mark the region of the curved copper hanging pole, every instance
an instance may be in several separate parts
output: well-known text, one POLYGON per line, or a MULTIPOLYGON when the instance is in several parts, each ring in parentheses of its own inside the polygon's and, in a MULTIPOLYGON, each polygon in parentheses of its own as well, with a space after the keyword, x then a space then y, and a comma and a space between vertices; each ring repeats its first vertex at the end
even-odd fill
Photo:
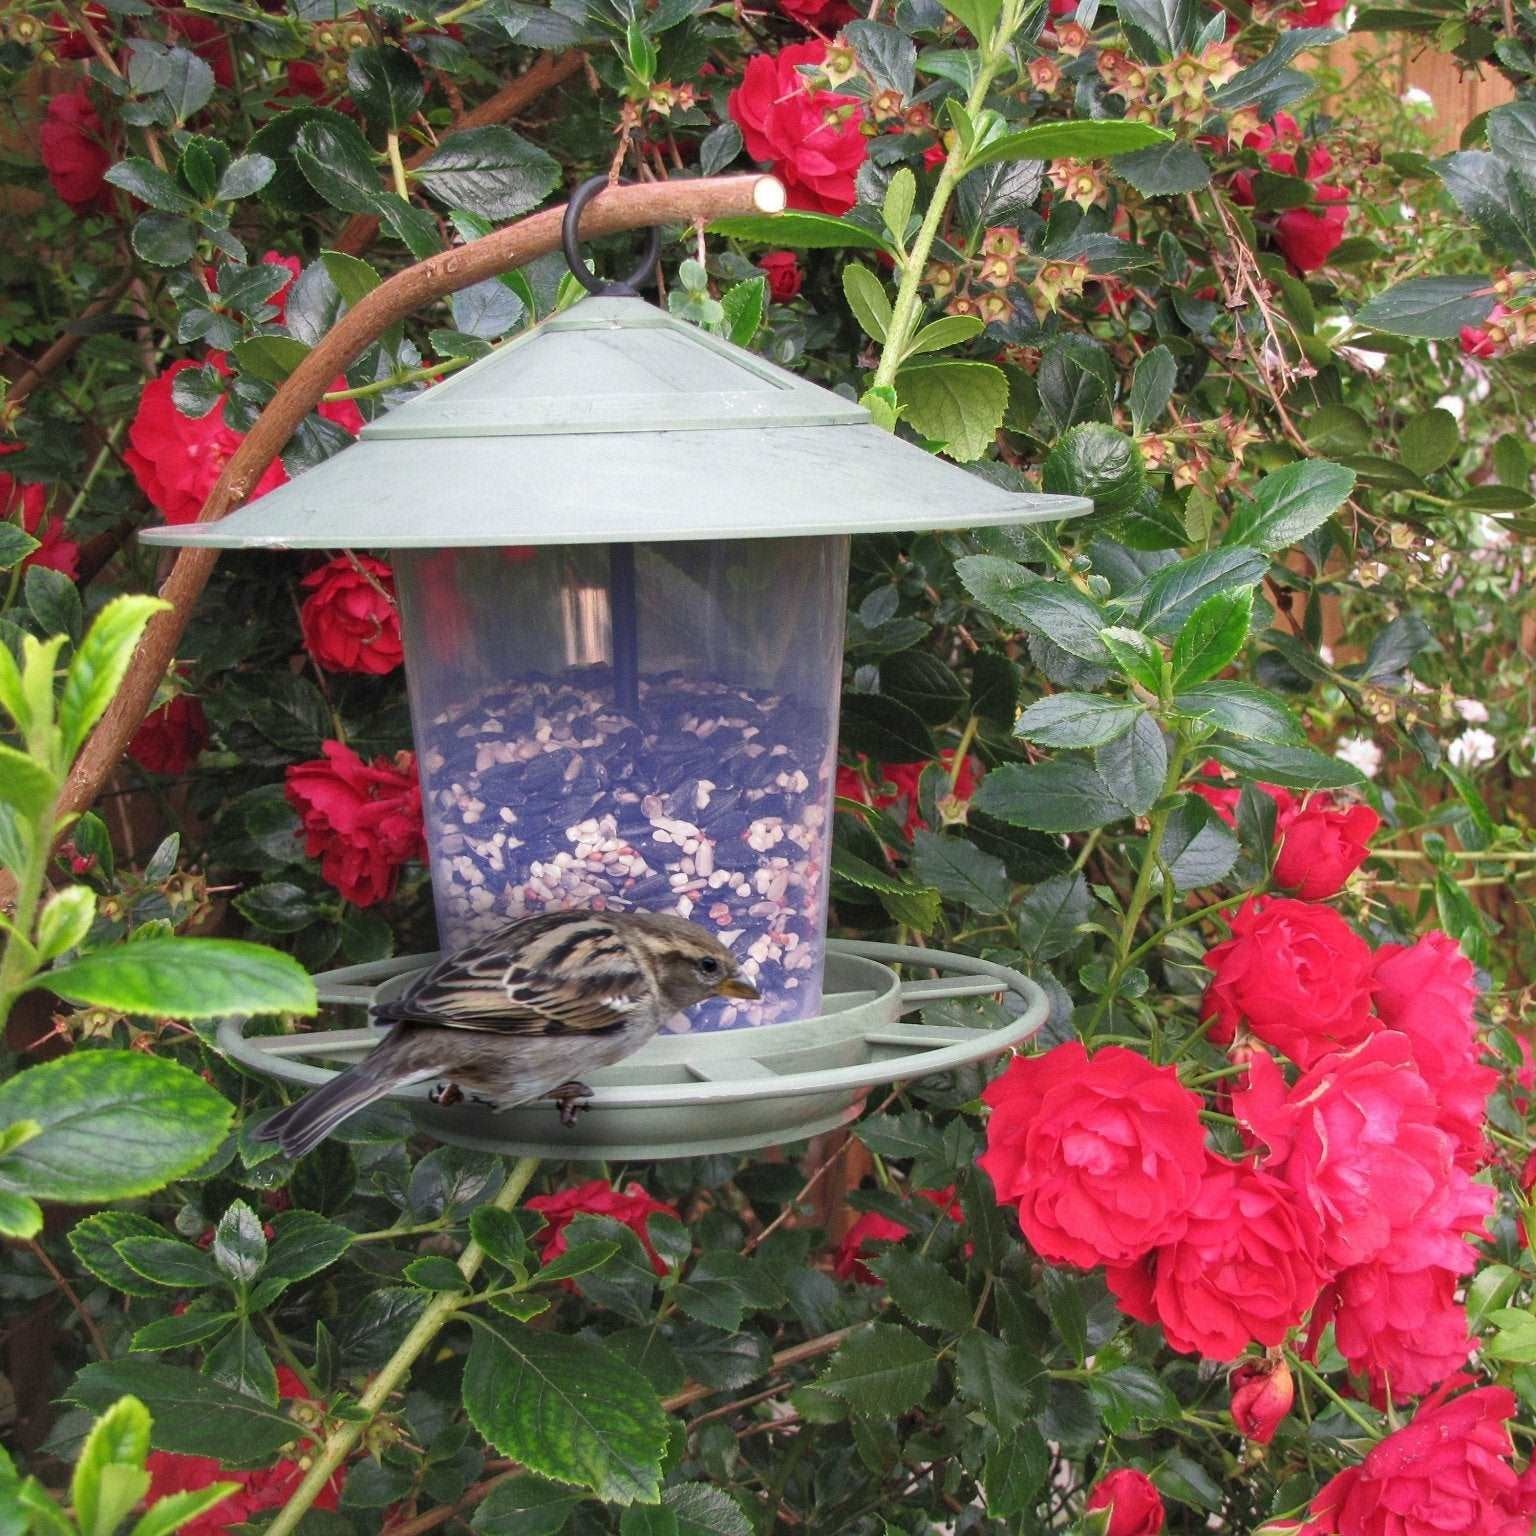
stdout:
MULTIPOLYGON (((349 310, 306 356, 282 384, 228 462, 199 513, 198 521, 218 520, 240 503, 334 381, 384 330, 405 319, 423 305, 559 249, 564 205, 543 210, 471 243, 433 256, 388 278, 349 310)), ((60 816, 77 814, 91 806, 146 713, 217 560, 218 551, 188 548, 180 551, 159 594, 173 606, 152 621, 120 689, 78 758, 60 801, 60 816)), ((656 182, 612 188, 593 199, 582 219, 582 235, 594 237, 662 224, 685 224, 733 216, 782 212, 787 198, 782 184, 771 176, 751 175, 656 182)))

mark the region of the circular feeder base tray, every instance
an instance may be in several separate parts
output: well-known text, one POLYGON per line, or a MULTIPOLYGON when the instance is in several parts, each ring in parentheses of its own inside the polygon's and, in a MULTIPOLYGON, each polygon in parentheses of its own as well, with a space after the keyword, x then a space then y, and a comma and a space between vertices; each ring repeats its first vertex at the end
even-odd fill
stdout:
MULTIPOLYGON (((593 1097, 571 1127, 561 1125, 556 1104, 543 1099, 498 1112, 477 1105, 432 1105, 425 1084, 395 1094, 422 1130, 444 1142, 511 1155, 584 1160, 649 1160, 752 1150, 794 1142, 846 1125, 858 1116, 870 1088, 944 1073, 1000 1054, 1033 1036, 1048 1015, 1048 999, 1038 984, 1010 968, 974 958, 902 946, 829 940, 821 1015, 805 1020, 725 1031, 657 1035, 632 1057, 590 1075, 593 1097), (1011 1016, 996 1028, 910 1023, 905 1016, 940 1000, 1001 995, 1011 1016), (893 965, 941 973, 932 978, 902 979, 893 965)), ((318 1058, 347 1065, 362 1058, 383 1036, 373 1027, 277 1036, 249 1036, 244 1018, 229 1018, 219 1028, 218 1045, 229 1057, 258 1072, 304 1086, 325 1082, 334 1072, 311 1063, 318 1058)), ((438 956, 418 955, 333 971, 315 978, 321 1002, 365 1007, 397 995, 438 956)))

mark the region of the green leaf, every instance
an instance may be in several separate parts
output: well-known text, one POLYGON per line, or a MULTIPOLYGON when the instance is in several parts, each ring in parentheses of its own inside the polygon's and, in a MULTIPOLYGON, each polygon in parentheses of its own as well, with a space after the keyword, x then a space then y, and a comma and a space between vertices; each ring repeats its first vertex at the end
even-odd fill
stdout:
POLYGON ((1393 335, 1445 339, 1457 338, 1461 327, 1480 325, 1489 315, 1496 300, 1487 277, 1436 277, 1412 279, 1396 285, 1365 305, 1356 316, 1356 324, 1393 335))
POLYGON ((640 1375, 594 1341, 490 1321, 478 1322, 463 1379, 464 1404, 475 1429, 499 1452, 541 1476, 590 1490, 600 1498, 613 1503, 655 1502, 659 1498, 661 1462, 668 1440, 668 1424, 654 1392, 640 1375))
POLYGON ((1140 628, 1152 634, 1176 635, 1197 607, 1214 594, 1238 588, 1256 586, 1268 571, 1268 561, 1262 554, 1248 547, 1214 549, 1159 569, 1141 587, 1126 595, 1124 602, 1136 615, 1140 628))
POLYGON ((117 1245, 118 1256, 137 1274, 165 1288, 201 1289, 219 1282, 219 1270, 211 1256, 202 1249, 188 1243, 160 1236, 149 1237, 129 1236, 117 1245))
POLYGON ((892 1419, 921 1403, 933 1383, 937 1363, 933 1350, 916 1335, 901 1326, 872 1322, 852 1334, 841 1346, 814 1384, 818 1391, 829 1393, 846 1403, 856 1415, 892 1419))
POLYGON ((1145 710, 1139 703, 1122 701, 1095 694, 1063 693, 1041 698, 1027 708, 1018 719, 1013 734, 1039 745, 1062 748, 1091 748, 1107 743, 1128 730, 1145 710))
POLYGON ((941 316, 923 327, 915 334, 902 355, 907 358, 961 344, 981 334, 986 327, 980 317, 968 315, 941 316))
POLYGON ((23 593, 27 607, 46 636, 64 635, 71 643, 79 643, 83 630, 83 610, 79 593, 73 581, 62 573, 42 566, 34 566, 27 569, 23 583, 23 593))
POLYGON ((890 300, 881 281, 868 268, 857 262, 851 262, 843 268, 842 279, 844 296, 857 322, 867 335, 879 343, 885 343, 892 312, 890 300))
POLYGON ((215 196, 219 201, 235 201, 260 192, 272 179, 276 171, 275 162, 261 153, 248 153, 233 160, 223 172, 218 183, 215 196))
POLYGON ((558 161, 505 126, 489 125, 449 135, 429 159, 411 173, 434 199, 450 208, 464 209, 490 219, 514 219, 538 206, 559 183, 562 174, 558 161))
POLYGON ((1084 831, 1123 819, 1127 810, 1098 772, 1078 762, 1060 761, 1032 765, 1004 764, 987 774, 972 799, 972 806, 1011 825, 1053 833, 1084 831))
POLYGON ((1289 788, 1302 789, 1344 788, 1362 783, 1364 778, 1357 769, 1339 759, 1305 748, 1279 746, 1266 743, 1241 745, 1221 743, 1211 746, 1211 755, 1243 776, 1289 788))
POLYGON ((600 1268, 619 1251, 619 1244, 609 1241, 591 1241, 575 1244, 540 1268, 535 1277, 535 1282, 542 1283, 572 1278, 600 1268))
POLYGON ((901 763, 935 758, 937 753, 930 730, 919 715, 900 700, 882 695, 853 693, 844 695, 842 707, 842 740, 850 750, 864 753, 874 761, 901 763))
POLYGON ((977 603, 1007 623, 1041 634, 1072 656, 1101 665, 1109 659, 1100 635, 1109 622, 1103 610, 1088 596, 1063 583, 1046 581, 1015 561, 988 555, 964 556, 955 562, 955 572, 977 603))
POLYGON ((1253 588, 1240 587, 1213 595, 1195 608, 1175 638, 1171 659, 1174 689, 1184 689, 1211 679, 1231 663, 1246 643, 1252 620, 1253 588))
POLYGON ((1151 45, 1154 54, 1146 62, 1164 61, 1191 50, 1204 17, 1191 0, 1117 0, 1116 9, 1122 24, 1140 46, 1151 45))
POLYGON ((451 1260, 441 1255, 426 1255, 407 1264, 403 1272, 404 1278, 412 1284, 434 1292, 459 1293, 467 1290, 468 1286, 457 1265, 451 1260))
POLYGON ((188 214, 197 206, 197 200, 184 190, 173 175, 141 157, 131 157, 111 166, 105 173, 103 179, 110 184, 127 192, 152 209, 172 214, 188 214))
POLYGON ((311 350, 304 342, 286 336, 261 335, 237 343, 230 351, 241 373, 269 384, 282 384, 311 350))
POLYGON ((350 95, 370 122, 391 132, 398 132, 421 107, 426 91, 420 68, 412 57, 400 48, 391 46, 368 46, 352 50, 347 63, 347 84, 350 95))
POLYGON ((267 1243, 260 1218, 244 1201, 236 1200, 228 1208, 216 1227, 213 1254, 216 1262, 224 1274, 237 1281, 247 1283, 254 1281, 264 1268, 267 1254, 267 1243))
POLYGON ((1292 545, 1322 525, 1345 503, 1355 487, 1355 471, 1326 461, 1302 459, 1261 479, 1252 503, 1241 508, 1233 518, 1223 541, 1225 546, 1248 546, 1269 554, 1292 545))
POLYGON ((1426 475, 1443 467, 1457 450, 1460 443, 1460 432, 1456 418, 1443 408, 1435 407, 1406 421, 1397 438, 1397 446, 1404 464, 1418 475, 1426 475))
POLYGON ((349 118, 328 108, 304 106, 277 115, 256 130, 249 140, 249 149, 270 158, 276 167, 274 177, 259 191, 261 202, 267 207, 286 214, 318 211, 328 206, 325 199, 312 188, 297 162, 296 149, 299 132, 311 123, 322 123, 345 128, 353 126, 349 118))
POLYGON ((1070 426, 1051 447, 1042 466, 1042 487, 1050 493, 1091 497, 1096 512, 1112 515, 1126 514, 1141 502, 1147 487, 1141 451, 1133 440, 1105 423, 1089 421, 1070 426))
POLYGON ((1052 1455, 1038 1429, 1032 1423, 1023 1423, 1011 1434, 1000 1438, 987 1456, 982 1475, 988 1513, 996 1519, 1006 1519, 1025 1514, 1032 1509, 1050 1471, 1052 1455))
POLYGON ((1017 923, 1019 943, 1026 959, 1037 962, 1048 961, 1073 949, 1082 939, 1081 926, 1089 921, 1094 903, 1085 878, 1081 873, 1070 872, 1051 877, 1032 888, 1018 908, 1017 923))
POLYGON ((683 1311, 696 1320, 718 1327, 727 1332, 738 1331, 744 1314, 783 1304, 784 1290, 763 1264, 728 1251, 710 1250, 702 1254, 689 1273, 685 1282, 675 1287, 671 1293, 683 1311))
POLYGON ((0 801, 15 807, 28 822, 37 822, 53 804, 60 786, 51 774, 31 757, 13 748, 0 744, 0 801))
POLYGON ((23 1240, 34 1238, 42 1231, 44 1215, 41 1207, 33 1199, 0 1190, 0 1235, 23 1240))
POLYGON ((272 1217, 273 1236, 269 1245, 264 1276, 289 1281, 304 1279, 323 1270, 342 1256, 351 1244, 353 1235, 348 1229, 311 1211, 289 1210, 272 1217))
POLYGON ((291 956, 244 941, 172 937, 146 940, 99 950, 49 972, 29 985, 40 985, 73 1002, 115 1009, 124 1012, 190 1019, 219 1017, 231 1013, 294 1013, 312 1016, 318 1009, 312 980, 291 956))
POLYGON ((941 444, 954 460, 964 463, 981 457, 992 445, 1002 424, 1009 393, 1007 377, 1000 368, 988 363, 948 360, 937 360, 904 364, 896 376, 896 389, 908 423, 924 437, 941 444))
POLYGON ((921 882, 938 891, 946 899, 958 902, 983 915, 999 915, 1007 910, 1009 890, 1008 876, 1001 860, 978 849, 963 836, 943 834, 919 829, 914 836, 914 869, 921 882))
POLYGON ((130 236, 133 251, 150 265, 165 267, 181 266, 195 256, 199 240, 198 227, 189 218, 165 213, 153 212, 142 215, 133 225, 130 236))
POLYGON ((877 233, 853 222, 827 214, 796 210, 776 215, 755 214, 715 220, 708 227, 708 233, 747 244, 789 249, 824 249, 857 248, 891 252, 887 241, 877 233))
POLYGON ((196 1074, 173 1062, 139 1052, 102 1050, 76 1053, 18 1073, 0 1086, 0 1124, 23 1119, 36 1120, 43 1133, 0 1160, 0 1187, 46 1199, 83 1204, 147 1194, 205 1162, 222 1142, 232 1114, 231 1106, 196 1074))
POLYGON ((1280 700, 1253 685, 1235 682, 1211 682, 1181 691, 1173 701, 1176 710, 1233 736, 1282 745, 1302 745, 1305 736, 1298 720, 1280 700))
POLYGON ((471 1528, 481 1536, 558 1536, 584 1497, 530 1474, 523 1473, 495 1484, 470 1521, 471 1528))
POLYGON ((124 1211, 103 1211, 77 1221, 70 1228, 67 1235, 70 1246, 76 1258, 88 1271, 106 1284, 125 1294, 141 1297, 160 1295, 160 1287, 140 1275, 116 1252, 116 1244, 130 1237, 163 1238, 163 1233, 155 1223, 138 1214, 124 1211))
POLYGON ((203 1487, 170 1494, 158 1500, 132 1527, 129 1536, 169 1536, 240 1489, 242 1484, 222 1480, 203 1487))
POLYGON ((43 907, 38 924, 37 950, 40 961, 47 961, 79 945, 89 932, 96 913, 96 897, 93 891, 83 886, 69 886, 58 891, 43 907))
POLYGON ((1514 167, 1498 156, 1479 149, 1450 154, 1435 162, 1435 169, 1461 210, 1478 225, 1483 233, 1507 258, 1529 264, 1536 255, 1536 200, 1529 180, 1524 186, 1514 167))
POLYGON ((13 523, 0 521, 0 571, 9 571, 17 566, 41 546, 39 542, 13 523))
POLYGON ((144 595, 125 595, 112 599, 98 614, 70 663, 60 697, 59 716, 66 757, 71 760, 119 688, 144 630, 156 613, 169 610, 170 604, 158 598, 144 595))
POLYGON ((1137 362, 1128 399, 1135 433, 1140 436, 1160 419, 1171 399, 1177 372, 1176 362, 1166 346, 1160 344, 1144 354, 1137 362))
POLYGON ((1131 185, 1137 192, 1148 197, 1191 193, 1205 188, 1211 182, 1211 169, 1204 157, 1191 145, 1180 142, 1159 144, 1130 154, 1117 155, 1111 162, 1112 171, 1131 185))
POLYGON ((1170 136, 1166 131, 1146 124, 1106 118, 1102 119, 1039 124, 993 139, 966 159, 967 172, 997 161, 1010 160, 1096 159, 1144 149, 1165 142, 1170 136))
POLYGON ((722 295, 720 302, 725 315, 727 337, 736 346, 748 348, 759 331, 768 303, 768 283, 764 275, 731 285, 722 295))
POLYGON ((276 1370, 268 1353, 249 1319, 243 1318, 206 1353, 202 1371, 212 1379, 262 1402, 274 1405, 279 1402, 276 1370))
POLYGON ((678 1536, 752 1536, 752 1526, 733 1498, 723 1490, 704 1483, 676 1483, 663 1492, 663 1503, 677 1518, 678 1536))
POLYGON ((114 1403, 95 1423, 82 1448, 71 1476, 71 1502, 81 1536, 111 1536, 148 1489, 149 1477, 142 1467, 150 1449, 150 1415, 143 1404, 129 1395, 114 1403))
POLYGON ((1003 1436, 1032 1421, 1039 1408, 1043 1371, 1040 1363, 1019 1346, 1009 1345, 979 1329, 972 1328, 959 1339, 956 1352, 956 1382, 962 1396, 979 1406, 1003 1436))
POLYGON ((891 1246, 885 1253, 868 1266, 885 1281, 890 1298, 912 1323, 953 1331, 970 1329, 973 1308, 964 1286, 937 1261, 900 1246, 891 1246))
POLYGON ((1115 667, 1128 679, 1153 695, 1162 695, 1165 674, 1165 656, 1160 644, 1137 629, 1118 625, 1103 629, 1100 638, 1115 667))
POLYGON ((1131 731, 1096 750, 1094 757, 1099 776, 1127 813, 1140 816, 1149 810, 1161 793, 1167 770, 1167 749, 1158 723, 1149 715, 1143 715, 1134 722, 1131 731))
POLYGON ((907 228, 914 210, 916 195, 916 178, 910 167, 901 166, 893 175, 887 187, 882 203, 882 221, 895 242, 899 245, 904 244, 907 228))
POLYGON ((293 140, 292 157, 305 178, 326 204, 344 212, 358 214, 379 214, 382 205, 380 178, 372 149, 358 127, 348 119, 329 117, 309 120, 298 127, 293 140))
POLYGON ((238 1319, 233 1312, 189 1312, 161 1317, 137 1330, 132 1341, 133 1351, 156 1352, 190 1347, 216 1337, 238 1319))
POLYGON ((927 724, 934 726, 944 725, 953 719, 966 703, 966 690, 952 669, 928 651, 906 650, 887 657, 880 664, 879 672, 881 691, 902 701, 927 724))
POLYGON ((1213 884, 1225 878, 1232 870, 1239 852, 1238 841, 1206 802, 1198 796, 1184 795, 1168 819, 1158 851, 1176 891, 1182 892, 1213 884))

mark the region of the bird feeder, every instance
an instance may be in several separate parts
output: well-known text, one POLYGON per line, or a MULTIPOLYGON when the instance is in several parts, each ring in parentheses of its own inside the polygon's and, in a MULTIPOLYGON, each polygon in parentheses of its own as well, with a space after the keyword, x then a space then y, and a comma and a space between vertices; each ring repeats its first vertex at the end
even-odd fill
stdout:
MULTIPOLYGON (((424 1090, 400 1090, 420 1123, 443 1140, 523 1154, 640 1157, 745 1149, 802 1138, 848 1120, 870 1085, 942 1071, 994 1054, 1039 1028, 1047 1001, 1028 978, 976 959, 874 945, 827 944, 826 918, 849 539, 857 533, 951 530, 1063 520, 1091 509, 1084 499, 1009 492, 873 425, 863 407, 638 299, 633 286, 599 284, 574 253, 579 195, 567 220, 567 258, 591 295, 367 425, 353 446, 219 521, 150 530, 146 542, 237 550, 367 550, 387 555, 395 572, 439 942, 450 951, 522 915, 563 907, 677 912, 717 933, 761 992, 759 1004, 704 1003, 626 1062, 592 1075, 593 1106, 569 1129, 544 1102, 503 1113, 428 1104, 424 1090), (921 1025, 903 1019, 938 998, 1012 993, 1012 1020, 1001 1030, 921 1025), (938 980, 898 980, 893 961, 942 972, 938 980)), ((372 1028, 250 1039, 232 1019, 219 1040, 240 1061, 298 1083, 325 1079, 311 1059, 353 1060, 379 1038, 372 1028)), ((434 955, 341 970, 316 979, 322 1000, 363 1004, 395 995, 434 955)))

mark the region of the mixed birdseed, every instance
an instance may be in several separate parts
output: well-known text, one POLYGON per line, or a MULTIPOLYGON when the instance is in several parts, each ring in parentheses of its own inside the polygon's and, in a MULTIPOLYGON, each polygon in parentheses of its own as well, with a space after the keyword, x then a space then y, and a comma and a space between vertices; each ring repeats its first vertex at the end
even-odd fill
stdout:
POLYGON ((717 1029, 810 1016, 818 1009, 825 915, 825 833, 833 755, 827 721, 788 696, 668 673, 641 677, 636 719, 616 709, 607 668, 586 668, 553 677, 540 674, 490 691, 431 720, 419 756, 433 856, 433 881, 441 939, 453 948, 483 936, 511 918, 552 908, 672 911, 713 929, 741 960, 741 972, 763 992, 762 1004, 711 1002, 689 1011, 690 1028, 717 1029))

